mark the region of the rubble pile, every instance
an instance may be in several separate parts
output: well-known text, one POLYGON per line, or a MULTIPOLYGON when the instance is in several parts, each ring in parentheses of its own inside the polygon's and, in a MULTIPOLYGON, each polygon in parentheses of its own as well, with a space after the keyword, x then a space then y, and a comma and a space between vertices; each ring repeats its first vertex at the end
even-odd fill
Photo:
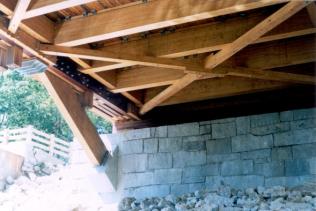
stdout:
POLYGON ((234 189, 226 185, 222 185, 215 191, 201 190, 179 196, 169 195, 165 197, 156 197, 139 200, 129 197, 125 198, 119 203, 119 211, 184 211, 188 210, 201 211, 260 211, 271 210, 294 211, 316 211, 316 188, 315 184, 310 184, 307 186, 291 189, 287 189, 281 186, 277 186, 269 188, 260 187, 256 188, 250 188, 243 190, 234 189))
POLYGON ((95 211, 114 210, 107 208, 87 181, 78 180, 74 179, 74 172, 71 166, 58 165, 47 162, 26 162, 22 169, 22 175, 15 179, 11 177, 4 178, 0 178, 0 211, 57 211, 95 211))

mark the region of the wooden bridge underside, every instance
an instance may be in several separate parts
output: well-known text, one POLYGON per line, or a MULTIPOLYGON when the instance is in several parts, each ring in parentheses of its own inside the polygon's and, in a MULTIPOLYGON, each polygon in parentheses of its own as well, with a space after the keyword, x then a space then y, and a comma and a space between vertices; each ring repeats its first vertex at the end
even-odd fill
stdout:
POLYGON ((3 68, 21 65, 21 60, 37 59, 48 66, 47 71, 35 76, 46 86, 75 135, 84 144, 94 164, 101 164, 107 152, 94 127, 83 110, 88 107, 97 114, 112 122, 119 129, 147 127, 254 113, 315 106, 315 72, 316 50, 315 40, 316 24, 316 5, 314 1, 264 0, 211 1, 199 0, 151 0, 147 1, 119 0, 0 0, 1 19, 0 24, 0 47, 1 59, 0 64, 3 68))

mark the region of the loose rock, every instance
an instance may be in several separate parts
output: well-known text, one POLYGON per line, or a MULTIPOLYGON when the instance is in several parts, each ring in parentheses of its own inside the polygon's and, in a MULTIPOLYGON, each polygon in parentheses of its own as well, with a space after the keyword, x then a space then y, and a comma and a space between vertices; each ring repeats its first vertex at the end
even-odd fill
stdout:
POLYGON ((273 210, 296 211, 316 211, 316 195, 309 189, 287 189, 281 186, 277 186, 269 188, 259 187, 255 188, 248 188, 244 190, 237 190, 225 185, 221 185, 216 191, 200 190, 193 193, 188 193, 177 197, 173 195, 169 195, 165 197, 144 199, 138 203, 132 203, 134 199, 129 198, 123 199, 121 203, 125 205, 125 209, 120 209, 121 211, 136 210, 155 210, 155 209, 163 211, 186 211, 190 210, 195 211, 256 211, 273 210))

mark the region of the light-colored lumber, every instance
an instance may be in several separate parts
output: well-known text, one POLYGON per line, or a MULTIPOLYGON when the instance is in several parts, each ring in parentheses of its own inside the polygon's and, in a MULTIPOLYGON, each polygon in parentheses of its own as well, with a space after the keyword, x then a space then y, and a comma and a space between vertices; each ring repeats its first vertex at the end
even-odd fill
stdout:
MULTIPOLYGON (((47 45, 43 44, 39 46, 41 52, 47 55, 58 56, 73 57, 83 59, 89 59, 93 60, 109 62, 122 63, 128 64, 132 66, 134 65, 138 65, 154 67, 166 68, 185 71, 190 72, 202 72, 203 67, 196 63, 190 63, 167 58, 160 58, 149 56, 139 56, 131 54, 106 52, 104 51, 73 47, 72 48, 53 45, 47 45)), ((115 68, 118 67, 114 64, 115 68)), ((208 70, 203 70, 206 72, 208 70)))
MULTIPOLYGON (((53 22, 46 17, 44 16, 39 16, 41 17, 37 17, 22 21, 20 25, 20 28, 33 37, 45 43, 52 43, 55 31, 55 27, 53 22)), ((1 0, 0 3, 0 9, 4 14, 8 16, 12 16, 16 5, 18 1, 16 0, 1 0)))
MULTIPOLYGON (((244 94, 254 93, 260 91, 265 91, 282 88, 289 86, 289 83, 282 83, 274 81, 270 81, 262 80, 231 76, 226 76, 228 77, 208 79, 195 81, 177 93, 171 98, 168 99, 160 104, 161 106, 170 105, 189 102, 202 100, 213 99, 222 97, 226 97, 244 94)), ((148 89, 145 93, 145 102, 149 101, 163 90, 159 87, 159 88, 148 89)))
POLYGON ((32 0, 18 0, 18 1, 15 8, 13 15, 10 21, 9 26, 8 28, 10 32, 15 33, 21 22, 29 5, 31 1, 32 0))
MULTIPOLYGON (((103 47, 101 50, 118 53, 122 52, 141 56, 150 55, 158 57, 173 58, 186 56, 221 50, 224 47, 232 42, 245 33, 268 16, 265 14, 258 13, 249 15, 249 17, 237 17, 222 21, 177 30, 173 33, 162 35, 152 35, 145 39, 136 40, 125 43, 120 43, 103 47)), ((316 33, 316 29, 311 22, 309 16, 305 10, 302 10, 281 24, 252 43, 254 44, 284 39, 316 33)))
POLYGON ((102 64, 101 66, 96 66, 82 70, 81 72, 87 74, 102 72, 110 70, 122 68, 127 67, 133 66, 129 63, 118 63, 116 64, 112 64, 106 65, 102 64))
MULTIPOLYGON (((213 69, 214 68, 229 58, 240 50, 248 45, 281 23, 285 20, 290 17, 303 8, 309 3, 305 2, 297 1, 293 1, 288 3, 272 15, 265 19, 253 28, 240 37, 232 43, 225 47, 219 52, 216 55, 207 57, 205 61, 205 67, 209 69, 213 69)), ((194 81, 202 77, 197 75, 188 74, 182 78, 178 80, 172 85, 144 104, 140 111, 141 115, 147 112, 161 103, 172 96, 185 87, 194 81)))
POLYGON ((314 0, 312 3, 307 6, 307 10, 310 17, 310 19, 314 26, 316 27, 316 4, 314 0))
POLYGON ((7 50, 7 57, 6 62, 7 67, 12 69, 16 68, 21 67, 22 63, 23 51, 23 49, 15 45, 10 47, 7 50))
POLYGON ((284 0, 248 0, 226 1, 185 0, 160 0, 158 1, 150 1, 145 4, 139 4, 132 6, 106 12, 84 18, 80 18, 65 22, 59 28, 59 30, 56 35, 55 42, 57 45, 70 46, 76 46, 99 41, 128 35, 176 25, 210 18, 223 15, 254 9, 285 2, 284 0), (107 20, 116 20, 114 21, 105 21, 107 20))
POLYGON ((74 135, 82 145, 87 153, 92 162, 96 165, 100 165, 103 161, 105 155, 107 151, 104 145, 95 128, 88 117, 80 101, 78 94, 73 90, 71 86, 54 75, 47 71, 41 74, 41 80, 43 84, 46 88, 49 93, 52 97, 62 115, 68 124, 74 135))
MULTIPOLYGON (((131 101, 131 102, 136 103, 134 104, 138 107, 144 106, 143 105, 142 99, 137 95, 129 92, 122 92, 121 94, 131 101)), ((135 116, 134 114, 133 116, 135 116)), ((137 118, 138 120, 138 117, 137 118)))
POLYGON ((149 67, 145 67, 141 68, 137 68, 118 72, 116 78, 116 86, 112 91, 116 93, 136 90, 150 88, 154 87, 161 86, 169 85, 173 83, 178 79, 182 78, 186 74, 179 70, 173 70, 157 68, 149 67))
MULTIPOLYGON (((112 89, 116 88, 116 73, 115 71, 99 72, 101 73, 93 72, 93 71, 89 73, 90 76, 105 86, 110 89, 112 89)), ((122 92, 121 94, 127 98, 132 102, 133 102, 139 107, 143 106, 143 102, 138 97, 131 93, 127 92, 122 92)), ((85 70, 93 69, 95 67, 93 67, 88 63, 84 60, 79 58, 73 57, 69 57, 74 61, 80 66, 84 68, 85 68, 85 70)), ((105 65, 103 64, 107 62, 101 62, 101 65, 105 65)), ((103 112, 100 110, 96 111, 99 112, 103 112)), ((105 114, 105 116, 110 116, 107 114, 105 114)), ((136 115, 133 115, 133 119, 135 116, 136 115)))
MULTIPOLYGON (((249 47, 234 56, 226 62, 234 65, 234 68, 228 68, 230 73, 233 73, 234 69, 244 66, 247 71, 251 75, 242 75, 245 77, 259 78, 267 77, 267 80, 281 80, 288 81, 292 79, 287 79, 286 74, 281 78, 276 75, 262 76, 261 71, 279 67, 283 67, 312 62, 316 62, 316 46, 310 44, 316 42, 315 36, 310 36, 286 40, 281 42, 263 43, 259 45, 249 47)), ((173 83, 178 79, 184 76, 184 72, 177 70, 161 69, 149 67, 142 68, 135 68, 128 70, 118 71, 116 77, 116 84, 114 89, 111 90, 114 92, 118 92, 135 90, 155 87, 169 85, 173 83)), ((214 69, 213 73, 220 73, 219 69, 223 70, 224 64, 214 69)), ((298 80, 292 80, 293 83, 300 83, 305 82, 298 80)), ((297 78, 299 79, 301 75, 297 71, 297 78)), ((204 78, 209 78, 207 74, 204 78)), ((239 73, 236 69, 235 74, 239 73)), ((295 79, 296 75, 292 77, 295 79)))
POLYGON ((291 1, 284 6, 276 12, 258 24, 243 35, 217 53, 218 54, 208 56, 205 61, 205 68, 212 69, 220 64, 245 47, 256 40, 263 35, 296 13, 306 6, 310 2, 300 1, 291 1))
POLYGON ((54 61, 44 56, 37 51, 37 48, 39 44, 39 41, 27 33, 20 29, 18 29, 16 33, 14 35, 8 31, 7 27, 6 26, 3 21, 0 21, 0 35, 3 39, 24 49, 24 52, 27 52, 35 56, 46 63, 50 65, 54 65, 54 61))
POLYGON ((23 18, 24 19, 26 19, 42 15, 54 12, 76 6, 89 3, 98 0, 38 0, 34 2, 25 14, 23 18))
POLYGON ((147 112, 156 106, 160 104, 170 97, 171 96, 172 96, 185 87, 190 84, 194 81, 200 78, 200 76, 196 74, 186 74, 185 76, 180 79, 179 79, 167 88, 151 99, 142 106, 144 107, 141 107, 140 114, 143 114, 147 112))
POLYGON ((215 73, 222 73, 226 75, 236 76, 249 78, 258 79, 269 80, 273 81, 288 82, 300 84, 303 84, 316 85, 316 77, 314 76, 298 74, 289 73, 273 71, 269 70, 260 70, 248 68, 240 67, 227 68, 223 67, 219 67, 215 69, 214 70, 215 73))
POLYGON ((40 51, 48 55, 59 56, 74 57, 84 59, 88 59, 108 62, 125 63, 129 63, 132 65, 140 65, 157 67, 166 68, 170 68, 184 70, 186 69, 185 65, 179 61, 169 59, 146 56, 140 57, 133 55, 121 53, 119 54, 97 50, 86 49, 82 48, 72 48, 50 45, 40 45, 40 51))
POLYGON ((99 109, 95 107, 91 107, 90 109, 89 107, 89 110, 98 116, 99 116, 104 119, 112 123, 113 123, 113 117, 107 114, 103 111, 102 111, 99 109))
MULTIPOLYGON (((122 52, 142 56, 149 54, 158 57, 172 58, 185 56, 220 50, 224 47, 229 44, 266 17, 264 14, 256 14, 246 18, 244 17, 233 18, 224 22, 217 22, 187 29, 182 30, 163 36, 155 36, 142 40, 132 41, 127 43, 111 45, 103 48, 101 50, 114 52, 118 53, 122 52)), ((307 13, 304 9, 278 26, 270 32, 259 38, 251 44, 261 43, 316 33, 316 28, 311 23, 307 13)), ((116 68, 115 66, 105 65, 100 64, 93 68, 82 70, 86 73, 105 71, 116 68)), ((117 64, 117 68, 131 66, 127 63, 117 64)))
POLYGON ((75 57, 70 57, 70 59, 74 61, 76 63, 81 67, 86 68, 90 68, 91 66, 89 61, 85 60, 75 57))
POLYGON ((316 60, 316 45, 312 44, 316 42, 316 35, 309 35, 298 38, 285 40, 281 42, 272 42, 258 45, 254 46, 250 46, 244 49, 234 56, 230 61, 236 66, 243 66, 251 68, 260 69, 269 69, 278 67, 282 67, 306 63, 315 62, 316 60))

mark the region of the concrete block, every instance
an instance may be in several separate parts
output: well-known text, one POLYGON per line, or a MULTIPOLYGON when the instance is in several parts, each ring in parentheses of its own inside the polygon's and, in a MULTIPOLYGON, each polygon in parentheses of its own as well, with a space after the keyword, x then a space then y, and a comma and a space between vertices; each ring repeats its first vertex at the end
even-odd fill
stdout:
POLYGON ((111 135, 111 138, 115 139, 115 141, 126 141, 139 139, 150 138, 151 136, 151 132, 150 128, 145 128, 143 129, 136 129, 119 132, 111 135))
POLYGON ((204 134, 206 135, 191 136, 187 136, 182 138, 183 142, 194 142, 203 141, 207 141, 211 139, 211 135, 209 134, 204 134))
POLYGON ((181 182, 182 173, 182 169, 161 169, 159 170, 155 170, 154 173, 154 183, 157 184, 180 184, 181 182))
POLYGON ((219 119, 211 120, 211 124, 224 123, 226 123, 233 122, 237 119, 233 117, 234 118, 229 118, 219 119))
POLYGON ((312 144, 310 144, 296 145, 292 147, 293 155, 293 159, 300 159, 316 157, 316 143, 312 144))
POLYGON ((290 147, 281 147, 277 148, 273 148, 271 154, 272 152, 271 156, 273 161, 282 160, 289 160, 293 158, 292 155, 292 148, 290 147))
POLYGON ((232 153, 228 154, 219 154, 215 155, 211 154, 207 154, 207 163, 216 163, 226 161, 235 160, 239 160, 240 158, 240 153, 232 153))
POLYGON ((187 167, 183 169, 182 182, 183 183, 190 183, 201 182, 205 182, 205 170, 203 166, 190 166, 192 167, 187 167))
POLYGON ((200 125, 200 135, 209 134, 211 134, 211 125, 200 125))
POLYGON ((312 118, 314 119, 308 119, 300 120, 292 121, 291 124, 291 129, 293 130, 297 130, 311 128, 315 128, 316 126, 316 118, 312 118))
POLYGON ((199 122, 200 127, 202 125, 210 125, 211 124, 211 120, 207 120, 209 121, 205 121, 199 122))
POLYGON ((268 177, 275 177, 284 176, 284 161, 273 161, 275 162, 257 164, 254 165, 254 172, 256 175, 260 175, 268 177))
POLYGON ((270 125, 267 125, 259 127, 251 128, 251 134, 256 135, 265 135, 269 134, 282 132, 289 131, 290 129, 290 123, 288 122, 281 122, 283 123, 278 123, 270 125))
POLYGON ((144 153, 157 153, 158 151, 158 139, 156 138, 152 138, 150 139, 144 139, 144 153))
POLYGON ((184 183, 188 183, 205 182, 205 177, 208 176, 219 175, 219 165, 217 164, 208 164, 210 165, 193 166, 184 168, 183 170, 182 181, 184 183))
POLYGON ((141 153, 143 152, 143 140, 132 140, 128 141, 124 141, 120 143, 120 154, 124 155, 128 154, 132 154, 141 153))
POLYGON ((264 158, 258 158, 254 160, 253 160, 255 164, 259 164, 271 162, 271 160, 272 162, 271 157, 268 157, 264 158))
POLYGON ((172 166, 172 157, 171 153, 158 153, 156 154, 149 154, 148 157, 148 169, 154 169, 171 168, 172 166))
POLYGON ((296 130, 292 131, 274 134, 274 145, 277 146, 283 146, 299 144, 313 143, 316 142, 316 128, 314 128, 310 129, 296 130))
POLYGON ((299 120, 303 119, 316 118, 316 109, 314 108, 310 108, 308 109, 304 109, 294 110, 293 113, 294 120, 299 120))
POLYGON ((183 150, 186 151, 197 151, 206 150, 206 145, 205 141, 183 141, 183 150))
POLYGON ((152 137, 156 137, 159 138, 163 137, 167 137, 167 126, 161 126, 159 127, 151 128, 152 132, 152 137))
POLYGON ((251 160, 244 160, 240 161, 227 161, 222 163, 221 168, 221 175, 225 176, 238 175, 242 175, 251 174, 253 171, 253 161, 251 160))
POLYGON ((234 152, 238 152, 254 150, 259 149, 271 148, 273 144, 273 139, 272 135, 256 136, 248 134, 249 135, 243 135, 237 136, 232 138, 232 151, 234 152))
POLYGON ((199 123, 195 122, 196 123, 189 123, 177 125, 174 125, 168 126, 168 137, 191 136, 200 134, 199 133, 199 123))
POLYGON ((288 176, 284 177, 284 176, 282 177, 270 177, 265 179, 265 185, 266 187, 281 186, 287 187, 291 188, 296 186, 304 184, 303 183, 303 182, 299 176, 288 176))
POLYGON ((146 171, 147 165, 147 154, 135 154, 131 155, 123 155, 119 160, 120 165, 123 173, 137 172, 141 172, 146 171))
POLYGON ((216 123, 212 124, 212 137, 213 139, 217 139, 229 137, 237 135, 236 134, 236 126, 235 122, 228 122, 226 123, 216 123))
POLYGON ((219 164, 207 164, 209 165, 202 166, 204 170, 204 175, 207 176, 211 176, 218 175, 220 174, 219 169, 219 164))
POLYGON ((248 116, 244 116, 246 117, 240 117, 236 118, 236 125, 237 135, 241 135, 249 133, 250 129, 250 117, 248 116))
POLYGON ((263 176, 253 175, 246 175, 244 176, 237 176, 223 177, 223 179, 224 183, 229 185, 234 188, 241 189, 250 188, 254 188, 260 186, 264 186, 264 178, 263 176))
POLYGON ((297 159, 295 160, 286 160, 285 163, 285 175, 288 176, 297 176, 308 175, 309 173, 309 165, 308 160, 302 159, 297 159))
POLYGON ((197 190, 201 190, 205 188, 205 184, 203 183, 193 183, 191 184, 175 184, 171 185, 171 194, 178 196, 188 193, 189 193, 193 192, 197 190))
POLYGON ((183 194, 189 193, 189 184, 175 184, 171 186, 171 194, 178 196, 182 195, 183 194))
POLYGON ((173 153, 173 167, 177 168, 182 167, 188 166, 201 165, 206 164, 206 151, 196 151, 188 152, 180 151, 182 152, 177 152, 173 153))
POLYGON ((260 149, 262 150, 257 150, 246 152, 242 152, 241 155, 241 159, 247 160, 248 159, 252 159, 254 160, 262 158, 270 158, 271 154, 271 149, 260 149))
POLYGON ((267 125, 271 125, 280 122, 279 113, 269 113, 265 114, 255 115, 250 116, 251 122, 251 128, 263 126, 267 125))
POLYGON ((182 142, 181 138, 160 138, 159 141, 159 152, 176 152, 181 150, 182 148, 182 142))
POLYGON ((299 178, 301 182, 302 180, 302 183, 306 185, 307 184, 316 184, 316 179, 315 175, 311 174, 313 175, 308 175, 300 176, 299 178))
POLYGON ((113 153, 112 155, 108 155, 108 157, 105 163, 101 165, 94 168, 93 170, 94 170, 88 177, 90 181, 98 192, 99 193, 108 192, 112 192, 116 191, 117 187, 118 179, 118 148, 116 148, 113 153))
POLYGON ((150 185, 154 184, 154 174, 151 172, 145 172, 143 173, 134 173, 124 174, 123 177, 123 184, 124 188, 136 187, 147 186, 145 185, 150 185))
POLYGON ((282 111, 284 112, 280 112, 280 121, 283 122, 288 122, 293 120, 293 111, 282 111))
POLYGON ((316 157, 312 158, 307 161, 309 162, 309 166, 310 174, 316 174, 316 157))
POLYGON ((153 186, 148 186, 136 188, 132 188, 125 190, 125 197, 134 197, 137 199, 142 199, 150 197, 162 197, 166 196, 170 194, 170 186, 168 185, 151 185, 153 186))
POLYGON ((225 138, 227 139, 211 140, 206 142, 207 153, 210 154, 223 154, 230 153, 231 151, 231 139, 229 138, 225 138))
POLYGON ((217 190, 217 189, 224 181, 223 177, 219 176, 208 176, 207 175, 205 184, 207 189, 212 190, 217 190))

